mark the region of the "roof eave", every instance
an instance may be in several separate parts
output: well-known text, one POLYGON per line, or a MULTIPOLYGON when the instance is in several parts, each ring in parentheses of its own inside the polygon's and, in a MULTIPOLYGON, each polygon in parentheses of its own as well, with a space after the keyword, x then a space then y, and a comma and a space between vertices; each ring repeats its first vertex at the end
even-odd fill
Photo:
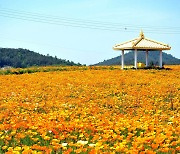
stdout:
POLYGON ((151 47, 153 48, 149 47, 135 47, 132 49, 136 49, 139 50, 137 49, 142 50, 170 50, 171 48, 172 47, 166 48, 155 48, 151 47))
POLYGON ((134 49, 141 50, 157 50, 155 51, 160 50, 171 50, 171 47, 167 48, 157 48, 143 47, 139 47, 127 48, 123 48, 113 47, 113 50, 136 50, 134 49))
POLYGON ((121 48, 113 47, 114 50, 133 50, 133 48, 121 48))

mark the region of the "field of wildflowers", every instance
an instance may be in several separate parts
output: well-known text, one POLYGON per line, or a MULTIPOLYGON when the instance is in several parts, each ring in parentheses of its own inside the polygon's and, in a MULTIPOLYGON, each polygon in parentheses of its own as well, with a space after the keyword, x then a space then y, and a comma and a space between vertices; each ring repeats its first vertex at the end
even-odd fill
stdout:
POLYGON ((125 70, 106 68, 87 67, 86 69, 75 69, 67 71, 38 72, 30 74, 27 73, 19 75, 14 74, 8 75, 0 75, 0 153, 30 154, 31 153, 89 153, 93 154, 98 153, 130 153, 134 154, 138 153, 142 154, 145 153, 150 154, 157 153, 161 154, 166 153, 176 153, 180 152, 180 94, 180 66, 171 66, 171 70, 125 70))

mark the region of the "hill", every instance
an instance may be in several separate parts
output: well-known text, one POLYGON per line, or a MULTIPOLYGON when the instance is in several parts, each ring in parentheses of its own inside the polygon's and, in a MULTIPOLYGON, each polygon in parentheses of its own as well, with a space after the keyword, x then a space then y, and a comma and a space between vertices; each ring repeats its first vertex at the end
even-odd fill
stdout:
MULTIPOLYGON (((168 65, 176 64, 180 64, 180 59, 174 57, 170 54, 164 53, 163 51, 163 64, 170 64, 168 65)), ((114 58, 106 60, 105 60, 102 62, 100 62, 94 65, 120 65, 121 63, 121 56, 119 56, 114 58)), ((153 64, 158 65, 159 63, 159 51, 151 51, 153 52, 149 52, 148 60, 150 64, 153 64)), ((134 52, 131 51, 131 52, 125 54, 125 59, 124 57, 125 65, 134 65, 134 52)), ((139 51, 138 54, 138 62, 140 62, 145 63, 145 52, 143 51, 139 51)))
POLYGON ((77 64, 71 61, 57 58, 58 57, 53 57, 48 55, 46 56, 26 49, 20 49, 22 48, 17 49, 7 48, 0 48, 0 67, 9 66, 17 68, 19 67, 22 68, 33 66, 39 66, 56 65, 66 65, 70 66, 75 65, 80 65, 82 64, 77 64))

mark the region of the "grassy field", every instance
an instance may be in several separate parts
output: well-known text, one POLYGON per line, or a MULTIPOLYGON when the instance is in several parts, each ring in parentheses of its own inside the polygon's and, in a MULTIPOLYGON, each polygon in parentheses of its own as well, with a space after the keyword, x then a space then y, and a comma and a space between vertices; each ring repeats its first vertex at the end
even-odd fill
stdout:
POLYGON ((170 153, 176 153, 180 152, 180 65, 178 66, 167 66, 170 70, 157 70, 153 69, 147 70, 120 70, 120 67, 115 66, 105 67, 48 67, 8 70, 9 73, 4 73, 6 70, 0 72, 7 75, 0 75, 0 153, 28 154, 33 153, 89 153, 93 154, 98 153, 131 153, 150 154, 157 153, 161 154, 170 153))

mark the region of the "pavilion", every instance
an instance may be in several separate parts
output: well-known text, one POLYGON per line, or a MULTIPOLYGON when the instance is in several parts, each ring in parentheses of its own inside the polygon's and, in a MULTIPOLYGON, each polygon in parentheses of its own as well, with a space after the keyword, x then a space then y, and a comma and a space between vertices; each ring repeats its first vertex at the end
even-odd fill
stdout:
POLYGON ((113 48, 115 50, 120 50, 122 51, 121 62, 122 67, 120 68, 124 69, 124 51, 126 50, 130 51, 128 50, 134 51, 134 66, 137 70, 137 56, 138 50, 141 51, 146 51, 146 67, 148 67, 148 52, 151 51, 159 51, 160 53, 159 57, 160 55, 159 62, 160 68, 162 68, 162 50, 169 50, 172 48, 167 44, 162 43, 146 38, 145 38, 144 34, 141 30, 139 37, 134 39, 120 44, 116 44, 113 48))

